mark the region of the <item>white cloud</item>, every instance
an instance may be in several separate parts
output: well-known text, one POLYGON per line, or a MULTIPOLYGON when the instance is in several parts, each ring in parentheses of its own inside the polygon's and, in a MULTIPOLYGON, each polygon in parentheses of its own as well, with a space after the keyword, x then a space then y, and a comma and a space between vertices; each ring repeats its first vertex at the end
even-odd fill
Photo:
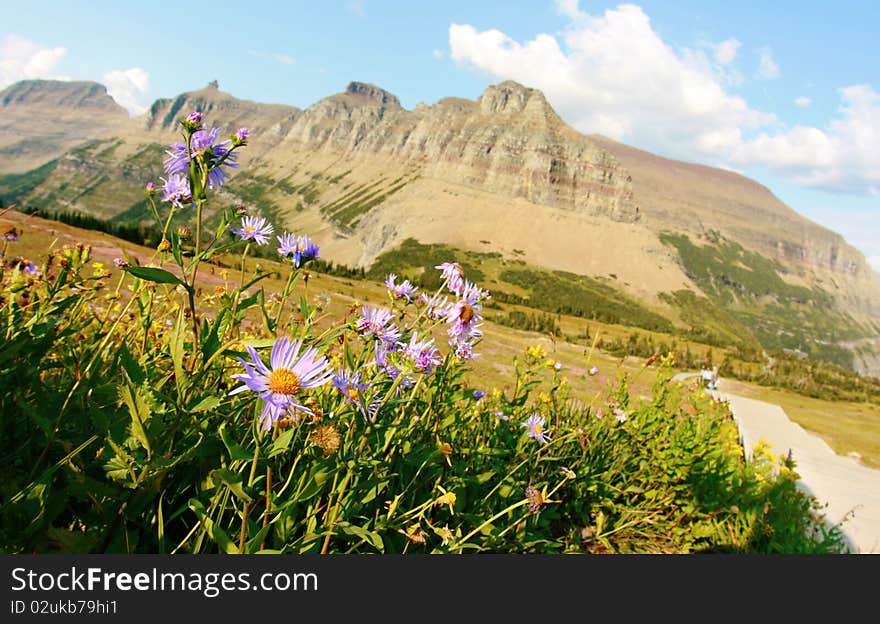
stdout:
POLYGON ((452 24, 448 30, 452 59, 503 79, 511 79, 542 90, 562 117, 584 133, 597 132, 675 157, 705 160, 741 144, 743 130, 758 128, 777 121, 774 116, 750 109, 745 100, 725 92, 722 79, 705 53, 698 50, 677 51, 663 41, 652 28, 648 16, 636 5, 622 5, 599 16, 593 16, 579 10, 575 1, 558 4, 560 11, 571 19, 560 40, 548 34, 539 34, 533 40, 521 43, 496 30, 478 31, 470 25, 452 24))
MULTIPOLYGON (((497 29, 479 30, 468 24, 450 24, 449 35, 451 59, 501 80, 508 79, 542 90, 560 116, 583 133, 600 133, 661 155, 741 170, 760 165, 806 186, 837 192, 880 195, 880 96, 867 84, 839 89, 841 104, 836 116, 821 127, 803 126, 786 127, 776 115, 752 108, 744 98, 729 92, 731 68, 719 61, 732 58, 735 40, 689 49, 674 48, 660 37, 641 8, 627 3, 594 16, 581 10, 576 0, 557 1, 557 10, 570 21, 560 35, 540 33, 530 40, 517 41, 497 29)), ((764 78, 780 75, 768 47, 761 50, 764 78)))
POLYGON ((804 96, 800 96, 794 100, 795 105, 801 107, 805 107, 810 106, 812 102, 811 98, 804 96))
POLYGON ((716 61, 724 65, 728 65, 734 61, 738 50, 741 45, 741 42, 734 38, 730 38, 716 45, 715 48, 714 53, 716 61))
POLYGON ((136 67, 123 70, 115 70, 105 73, 102 78, 102 82, 106 87, 109 95, 119 104, 128 110, 130 115, 138 115, 146 111, 149 104, 147 97, 150 82, 148 73, 141 68, 136 67))
POLYGON ((66 47, 44 47, 24 37, 14 34, 7 34, 0 43, 0 89, 22 79, 63 79, 54 74, 55 67, 67 53, 66 47))
POLYGON ((771 135, 762 132, 757 138, 744 143, 731 154, 734 162, 762 165, 787 173, 801 184, 835 192, 844 192, 880 196, 880 95, 868 85, 862 84, 838 89, 842 103, 838 110, 838 116, 823 129, 799 126, 771 135))
POLYGON ((772 80, 778 78, 780 75, 780 68, 773 58, 772 52, 769 47, 763 47, 760 51, 759 63, 756 75, 759 79, 766 80, 772 80))

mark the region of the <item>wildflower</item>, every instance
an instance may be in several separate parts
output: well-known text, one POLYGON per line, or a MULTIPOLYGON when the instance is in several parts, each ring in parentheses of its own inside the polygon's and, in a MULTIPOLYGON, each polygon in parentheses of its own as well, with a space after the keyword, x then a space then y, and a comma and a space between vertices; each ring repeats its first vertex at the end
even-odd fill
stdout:
POLYGON ((494 412, 494 416, 504 421, 509 421, 510 417, 507 415, 501 410, 497 410, 494 412))
POLYGON ((299 410, 313 415, 312 411, 297 401, 297 395, 303 391, 320 386, 330 381, 332 377, 326 357, 320 356, 315 348, 309 347, 301 352, 302 340, 291 341, 284 336, 274 343, 270 356, 270 368, 265 365, 254 348, 246 344, 246 348, 252 361, 247 362, 239 358, 239 362, 245 367, 245 373, 235 374, 233 378, 241 381, 245 384, 233 390, 230 395, 249 390, 259 393, 259 397, 265 402, 260 418, 265 430, 271 429, 272 425, 289 414, 296 420, 299 410))
POLYGON ((19 268, 23 273, 37 277, 41 277, 42 273, 39 269, 36 264, 29 260, 25 260, 19 264, 19 268))
POLYGON ((400 330, 393 324, 388 325, 393 313, 385 308, 369 308, 362 306, 362 315, 357 321, 355 326, 362 336, 374 335, 382 341, 393 344, 398 342, 400 338, 400 330))
POLYGON ((187 226, 182 226, 178 228, 177 232, 180 239, 185 241, 191 239, 193 234, 191 229, 187 226))
POLYGON ((435 504, 448 505, 449 507, 450 513, 454 513, 453 508, 457 501, 457 497, 455 493, 451 491, 447 491, 439 485, 437 489, 440 489, 443 494, 435 500, 435 504))
POLYGON ((544 444, 549 443, 549 434, 545 427, 545 418, 534 412, 526 421, 522 422, 520 426, 528 428, 528 435, 531 437, 544 444))
POLYGON ((484 391, 480 390, 482 389, 478 389, 474 391, 473 395, 475 400, 480 401, 485 395, 484 391))
POLYGON ((448 544, 449 540, 453 538, 453 534, 447 525, 441 528, 433 528, 436 535, 441 538, 443 547, 448 544))
POLYGON ((414 332, 410 339, 409 343, 400 343, 404 348, 404 353, 412 363, 414 367, 418 370, 428 374, 432 372, 434 367, 438 366, 443 362, 438 348, 433 345, 435 339, 431 338, 422 340, 418 340, 418 332, 414 332))
POLYGON ((621 408, 617 408, 613 410, 613 412, 617 419, 619 423, 623 423, 627 420, 627 416, 625 412, 621 408))
POLYGON ((232 136, 232 141, 234 146, 246 145, 249 137, 249 130, 245 127, 240 127, 232 136))
POLYGON ((601 408, 597 411, 596 416, 596 418, 599 419, 603 419, 605 415, 603 410, 601 408))
MULTIPOLYGON (((383 369, 386 374, 392 379, 395 383, 402 372, 388 357, 394 350, 395 345, 382 341, 376 343, 374 348, 376 359, 366 365, 376 365, 383 369)), ((414 385, 414 379, 410 376, 406 376, 399 382, 398 393, 400 392, 400 388, 408 388, 414 385)))
POLYGON ((439 295, 431 296, 423 292, 419 295, 418 303, 426 308, 426 314, 430 319, 438 320, 447 316, 449 312, 449 302, 447 297, 439 295))
POLYGON ((576 478, 576 473, 572 470, 567 467, 563 466, 561 469, 561 471, 565 477, 569 479, 573 479, 576 478))
POLYGON ((0 240, 11 242, 15 242, 19 241, 20 232, 12 225, 5 227, 3 231, 0 235, 0 240))
POLYGON ((457 295, 461 295, 461 289, 464 284, 463 279, 463 270, 460 264, 453 262, 446 262, 436 266, 434 268, 441 270, 441 277, 445 282, 450 291, 457 295))
POLYGON ((268 223, 266 219, 261 217, 246 216, 241 219, 241 228, 229 228, 233 233, 239 236, 240 240, 252 240, 256 242, 260 245, 267 245, 269 240, 268 236, 272 234, 274 229, 272 225, 268 223))
POLYGON ((401 284, 395 284, 397 277, 394 273, 388 275, 385 281, 385 284, 389 291, 398 299, 405 298, 409 301, 416 294, 417 289, 410 281, 405 279, 401 284))
POLYGON ((483 297, 483 291, 470 282, 464 282, 460 295, 461 299, 450 307, 447 316, 447 323, 452 326, 446 331, 450 337, 450 344, 459 344, 477 338, 482 335, 479 324, 483 319, 479 313, 482 309, 480 302, 483 297))
POLYGON ((553 366, 555 370, 561 370, 563 366, 563 364, 559 361, 555 361, 553 364, 553 366))
POLYGON ((193 133, 189 140, 189 149, 185 143, 177 142, 168 145, 171 149, 166 151, 167 157, 164 162, 165 171, 169 174, 185 174, 189 172, 191 160, 198 158, 203 160, 208 170, 208 188, 225 185, 227 174, 220 166, 236 168, 236 155, 230 148, 230 141, 216 143, 219 135, 220 129, 216 127, 209 130, 199 129, 193 133))
POLYGON ((144 189, 146 194, 150 196, 154 194, 155 192, 155 187, 154 182, 150 181, 145 184, 145 188, 144 189))
POLYGON ((473 344, 469 342, 461 342, 456 344, 454 354, 460 360, 464 360, 475 359, 479 357, 479 355, 473 352, 473 344))
POLYGON ((529 511, 533 514, 537 514, 544 501, 543 497, 540 491, 539 491, 530 484, 525 490, 525 494, 528 502, 529 511))
POLYGON ((298 268, 310 260, 318 258, 319 247, 313 243, 308 236, 299 236, 296 240, 296 244, 292 256, 294 266, 298 268))
POLYGON ((167 238, 163 238, 160 242, 157 248, 160 252, 168 252, 172 250, 172 244, 167 238))
POLYGON ((181 120, 181 124, 190 131, 195 131, 203 128, 203 120, 202 113, 198 111, 191 111, 185 119, 181 120))
POLYGON ((275 236, 279 243, 279 247, 277 249, 277 253, 285 258, 288 257, 294 253, 296 249, 296 237, 293 233, 285 232, 280 236, 275 236))
POLYGON ((589 374, 592 376, 596 375, 599 371, 598 367, 594 366, 589 370, 589 374))
POLYGON ((370 384, 360 382, 360 376, 359 372, 351 372, 346 370, 342 370, 333 374, 332 382, 334 387, 337 388, 344 397, 346 403, 353 405, 358 409, 367 421, 371 421, 375 413, 375 409, 376 405, 365 406, 363 399, 365 391, 370 387, 370 384))
POLYGON ((323 451, 324 457, 328 457, 338 450, 341 441, 341 437, 337 429, 331 424, 317 426, 311 434, 312 443, 323 451))
POLYGON ((176 207, 181 208, 187 203, 191 203, 192 195, 188 179, 182 175, 174 173, 169 175, 167 179, 161 178, 164 181, 162 201, 170 202, 176 207))

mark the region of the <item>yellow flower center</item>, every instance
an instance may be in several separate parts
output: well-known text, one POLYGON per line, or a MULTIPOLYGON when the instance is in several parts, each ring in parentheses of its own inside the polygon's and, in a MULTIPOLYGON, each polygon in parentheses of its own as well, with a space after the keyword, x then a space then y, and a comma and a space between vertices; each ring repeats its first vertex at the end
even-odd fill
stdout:
POLYGON ((534 427, 534 431, 536 435, 540 436, 543 432, 543 428, 541 424, 535 422, 534 427))
POLYGON ((284 368, 279 368, 272 371, 268 379, 268 386, 271 391, 275 393, 287 395, 295 395, 300 389, 301 384, 299 377, 291 370, 284 368))

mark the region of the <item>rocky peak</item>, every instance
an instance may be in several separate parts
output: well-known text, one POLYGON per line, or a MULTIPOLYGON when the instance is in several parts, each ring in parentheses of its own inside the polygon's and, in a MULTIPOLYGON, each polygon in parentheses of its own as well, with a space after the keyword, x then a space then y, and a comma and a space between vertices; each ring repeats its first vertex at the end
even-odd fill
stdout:
POLYGON ((15 107, 20 106, 33 107, 37 106, 58 108, 75 111, 99 112, 128 117, 128 113, 107 92, 106 88, 99 83, 87 81, 25 80, 16 83, 0 92, 0 104, 4 107, 15 107))
POLYGON ((488 87, 478 100, 481 112, 485 114, 498 114, 509 115, 518 113, 537 114, 556 117, 555 113, 543 94, 540 90, 526 87, 514 81, 507 80, 501 83, 488 87))
POLYGON ((345 93, 362 97, 378 104, 387 109, 402 109, 399 99, 394 95, 375 85, 367 83, 351 81, 346 88, 345 93))

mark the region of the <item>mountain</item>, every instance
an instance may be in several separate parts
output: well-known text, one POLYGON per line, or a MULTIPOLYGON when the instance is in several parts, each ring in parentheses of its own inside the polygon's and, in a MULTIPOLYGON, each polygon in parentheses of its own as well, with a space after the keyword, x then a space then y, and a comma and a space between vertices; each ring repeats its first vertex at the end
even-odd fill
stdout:
POLYGON ((308 232, 321 246, 322 256, 336 263, 367 268, 394 260, 417 272, 425 266, 416 256, 436 245, 470 254, 474 262, 496 267, 493 287, 549 309, 579 289, 621 299, 615 315, 639 308, 633 320, 661 317, 687 334, 715 343, 754 349, 793 349, 880 375, 880 277, 870 269, 863 255, 837 234, 806 219, 759 184, 734 172, 662 158, 598 135, 583 135, 561 120, 540 91, 509 81, 491 86, 476 101, 451 97, 407 111, 394 95, 377 86, 358 81, 302 110, 291 106, 245 101, 219 90, 218 84, 155 102, 147 112, 133 120, 122 114, 99 84, 28 81, 0 91, 5 121, 0 127, 5 176, 0 177, 0 197, 34 209, 77 212, 119 223, 136 222, 149 216, 140 188, 146 180, 158 181, 165 144, 179 139, 175 121, 190 110, 202 110, 208 122, 230 133, 244 125, 253 138, 241 155, 233 182, 217 198, 224 203, 244 203, 291 230, 308 232), (551 294, 538 294, 550 283, 560 286, 551 294))

